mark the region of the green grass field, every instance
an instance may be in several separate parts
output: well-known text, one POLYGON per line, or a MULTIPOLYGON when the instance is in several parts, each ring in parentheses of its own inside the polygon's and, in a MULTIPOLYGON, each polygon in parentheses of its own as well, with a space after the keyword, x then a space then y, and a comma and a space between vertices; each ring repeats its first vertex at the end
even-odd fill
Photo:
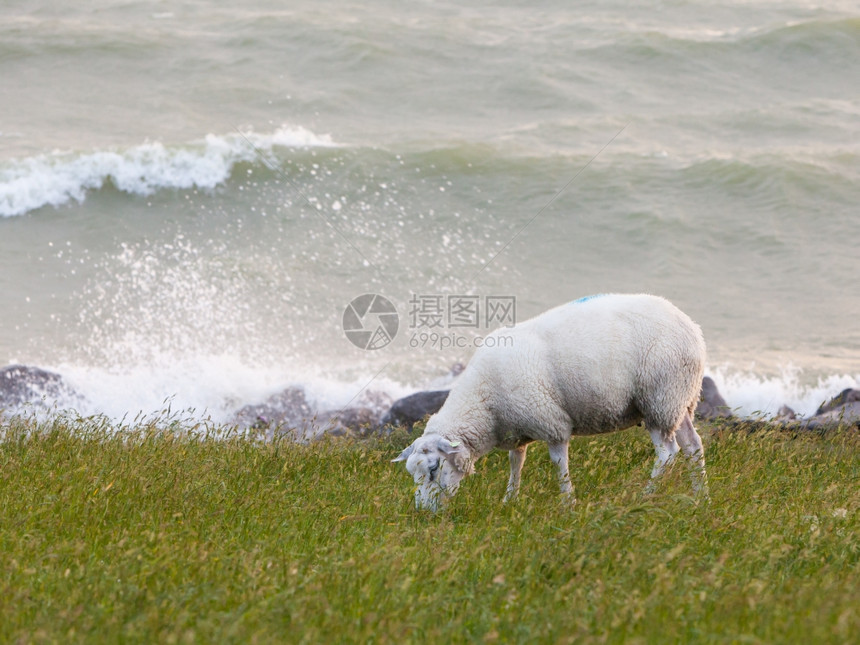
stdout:
POLYGON ((652 496, 642 494, 654 458, 650 440, 641 429, 572 442, 571 473, 579 502, 572 509, 559 499, 554 471, 541 444, 531 447, 519 500, 502 505, 508 458, 500 452, 483 459, 446 510, 435 516, 413 510, 411 479, 401 464, 388 463, 410 439, 404 434, 361 444, 342 440, 305 446, 228 437, 177 422, 117 428, 97 419, 0 424, 0 642, 323 642, 840 643, 855 642, 860 630, 858 516, 860 505, 860 439, 854 430, 796 437, 776 432, 745 433, 700 426, 706 441, 712 502, 695 506, 684 464, 675 464, 652 496))

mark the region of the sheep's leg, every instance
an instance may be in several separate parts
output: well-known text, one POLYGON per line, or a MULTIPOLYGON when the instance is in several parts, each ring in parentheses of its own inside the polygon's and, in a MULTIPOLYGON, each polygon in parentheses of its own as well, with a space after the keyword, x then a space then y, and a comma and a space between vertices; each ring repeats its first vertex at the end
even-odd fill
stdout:
POLYGON ((557 467, 561 492, 563 497, 571 502, 575 502, 573 496, 572 487, 569 474, 569 458, 568 454, 569 440, 561 443, 553 443, 548 445, 550 458, 557 467))
POLYGON ((691 470, 691 476, 694 492, 697 497, 708 498, 708 488, 703 446, 701 438, 694 428, 691 416, 688 412, 676 432, 677 441, 689 462, 691 470))
POLYGON ((660 476, 667 465, 671 463, 680 449, 678 443, 674 437, 667 436, 662 430, 656 429, 649 429, 649 433, 653 442, 657 456, 655 462, 651 475, 651 480, 644 491, 649 494, 654 492, 655 488, 655 480, 660 476))
POLYGON ((509 451, 510 471, 510 476, 504 501, 507 502, 514 500, 517 496, 521 480, 521 474, 526 456, 527 444, 509 451))

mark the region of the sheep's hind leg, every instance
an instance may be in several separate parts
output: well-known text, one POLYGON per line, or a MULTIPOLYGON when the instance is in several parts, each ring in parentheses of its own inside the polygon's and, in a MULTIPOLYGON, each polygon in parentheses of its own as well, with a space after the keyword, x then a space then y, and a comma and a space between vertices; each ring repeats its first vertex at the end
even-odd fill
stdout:
POLYGON ((520 485, 522 469, 526 458, 527 444, 526 444, 509 451, 510 471, 510 476, 504 501, 509 502, 516 499, 520 485))
POLYGON ((575 503, 569 472, 569 458, 568 453, 569 441, 564 442, 548 444, 549 454, 552 461, 558 468, 558 474, 562 497, 571 503, 575 503))
POLYGON ((704 450, 701 438, 694 428, 691 416, 688 411, 684 417, 681 424, 676 432, 677 441, 689 462, 694 493, 696 497, 707 500, 709 496, 707 478, 705 467, 704 450))
POLYGON ((649 433, 653 442, 657 456, 651 474, 651 479, 645 489, 646 494, 650 494, 654 492, 656 487, 656 480, 662 473, 667 465, 673 461, 680 448, 674 437, 671 438, 662 431, 658 429, 649 429, 649 433))

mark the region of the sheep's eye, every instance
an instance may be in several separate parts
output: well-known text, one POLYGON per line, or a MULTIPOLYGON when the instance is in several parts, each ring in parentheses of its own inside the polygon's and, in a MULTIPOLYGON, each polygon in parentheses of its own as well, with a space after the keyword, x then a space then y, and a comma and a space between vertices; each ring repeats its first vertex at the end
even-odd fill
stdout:
POLYGON ((441 464, 437 461, 431 465, 430 464, 429 471, 429 478, 431 482, 435 480, 435 477, 440 465, 441 464))

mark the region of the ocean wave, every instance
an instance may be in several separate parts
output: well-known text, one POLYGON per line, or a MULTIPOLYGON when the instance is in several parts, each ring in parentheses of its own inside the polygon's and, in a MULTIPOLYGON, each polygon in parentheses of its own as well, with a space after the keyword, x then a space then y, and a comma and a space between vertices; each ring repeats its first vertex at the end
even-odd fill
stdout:
POLYGON ((746 67, 753 56, 770 71, 779 72, 793 62, 814 69, 851 68, 855 66, 860 45, 860 18, 847 18, 809 20, 746 28, 713 29, 679 28, 670 27, 633 29, 617 34, 596 44, 586 42, 583 51, 601 61, 652 67, 655 62, 661 62, 676 74, 682 70, 709 78, 714 69, 744 69, 738 67, 739 58, 746 67))
MULTIPOLYGON (((266 366, 249 365, 232 355, 205 355, 178 359, 171 357, 163 363, 132 365, 110 368, 65 364, 56 368, 77 395, 77 399, 46 400, 47 406, 59 411, 73 408, 83 415, 105 415, 115 420, 140 414, 155 415, 169 406, 196 420, 210 419, 216 423, 230 423, 240 408, 246 405, 256 405, 289 387, 300 387, 314 410, 337 410, 349 405, 367 386, 367 377, 355 379, 326 377, 313 374, 301 374, 266 366)), ((371 391, 384 393, 394 399, 410 393, 416 389, 383 377, 374 381, 371 391)))
POLYGON ((856 166, 857 156, 846 150, 825 154, 802 151, 785 151, 783 155, 772 154, 737 156, 724 156, 713 154, 682 165, 680 169, 685 182, 692 187, 704 188, 714 186, 749 197, 773 199, 780 203, 789 199, 785 192, 785 186, 802 187, 811 194, 826 194, 832 199, 841 199, 849 203, 857 177, 856 166))
POLYGON ((745 39, 751 42, 766 46, 775 46, 781 48, 796 48, 798 53, 808 56, 816 49, 834 46, 847 52, 848 47, 856 47, 860 41, 860 19, 852 17, 838 19, 801 21, 784 25, 759 33, 753 34, 745 39))
POLYGON ((814 382, 810 382, 800 369, 790 366, 784 367, 779 374, 763 374, 742 370, 737 370, 725 365, 713 367, 709 372, 726 401, 735 413, 743 417, 758 417, 769 418, 777 415, 781 407, 785 405, 804 418, 812 417, 821 405, 847 388, 857 388, 860 383, 860 374, 836 374, 820 375, 814 382))
POLYGON ((258 160, 261 153, 270 153, 275 148, 333 147, 337 145, 328 135, 317 135, 304 128, 283 127, 270 134, 249 132, 224 135, 207 135, 203 141, 172 148, 159 142, 149 142, 121 151, 98 151, 81 154, 57 152, 8 162, 0 166, 0 216, 19 216, 46 206, 61 206, 72 201, 83 202, 89 192, 100 189, 109 183, 122 192, 144 196, 166 189, 213 188, 227 180, 236 164, 258 160))
MULTIPOLYGON (((313 410, 334 410, 347 407, 365 390, 392 401, 417 391, 450 388, 450 376, 414 383, 406 383, 375 370, 355 376, 322 374, 312 365, 290 368, 248 364, 233 353, 192 355, 181 357, 162 355, 154 362, 114 365, 109 367, 70 363, 49 366, 50 373, 58 375, 62 386, 40 393, 41 400, 10 407, 7 411, 44 416, 73 410, 79 415, 104 415, 116 421, 138 415, 156 415, 170 408, 195 421, 211 420, 216 423, 230 423, 244 405, 255 405, 288 388, 301 388, 313 410)), ((800 369, 788 366, 775 375, 736 369, 728 365, 719 365, 706 370, 733 413, 742 418, 769 419, 778 415, 782 406, 789 406, 801 419, 814 416, 819 407, 846 389, 860 387, 860 374, 824 374, 813 380, 800 369)))
POLYGON ((837 42, 846 43, 846 39, 855 40, 860 34, 860 19, 850 17, 846 18, 817 19, 803 20, 779 24, 769 27, 762 26, 750 27, 731 27, 722 29, 703 27, 672 26, 667 25, 658 30, 650 29, 641 29, 638 33, 655 37, 660 36, 676 42, 715 43, 756 43, 766 45, 781 45, 794 44, 808 47, 816 43, 837 42))

